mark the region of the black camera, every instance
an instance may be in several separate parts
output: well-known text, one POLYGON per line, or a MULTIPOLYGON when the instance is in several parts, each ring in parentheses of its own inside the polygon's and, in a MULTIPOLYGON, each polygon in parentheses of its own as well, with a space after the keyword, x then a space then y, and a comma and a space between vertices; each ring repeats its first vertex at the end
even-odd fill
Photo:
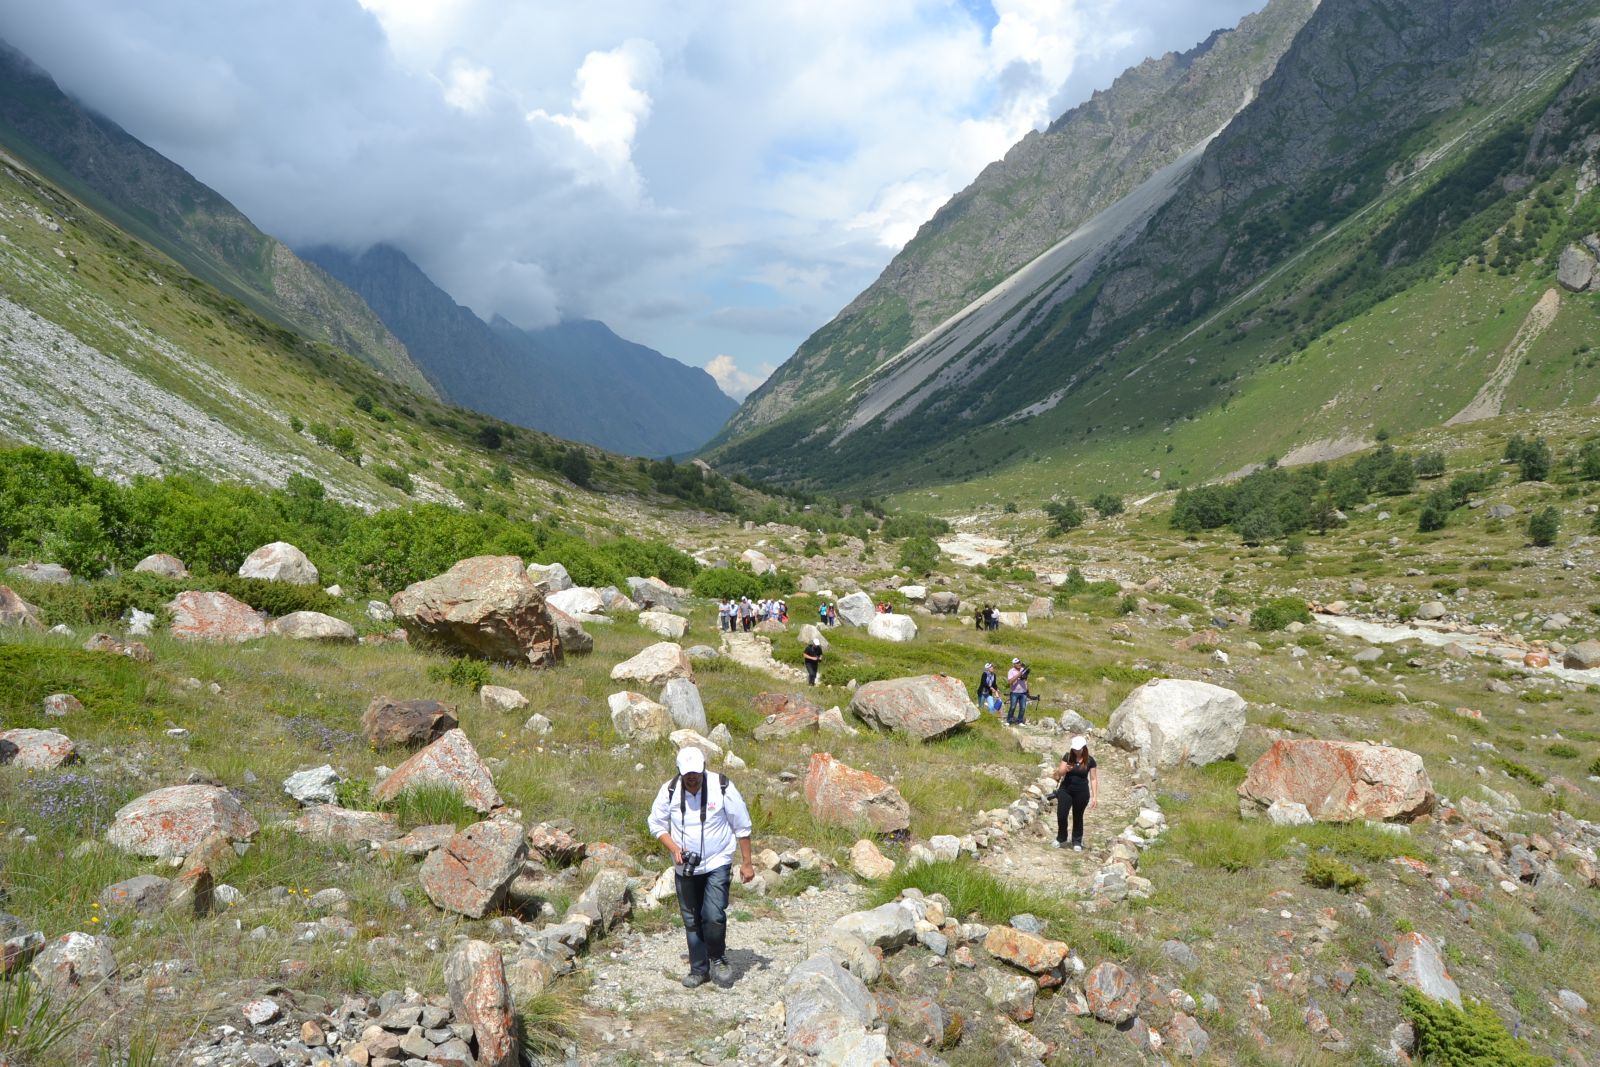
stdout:
POLYGON ((685 876, 692 876, 702 860, 702 856, 697 852, 689 852, 682 853, 682 860, 680 866, 681 873, 685 876))

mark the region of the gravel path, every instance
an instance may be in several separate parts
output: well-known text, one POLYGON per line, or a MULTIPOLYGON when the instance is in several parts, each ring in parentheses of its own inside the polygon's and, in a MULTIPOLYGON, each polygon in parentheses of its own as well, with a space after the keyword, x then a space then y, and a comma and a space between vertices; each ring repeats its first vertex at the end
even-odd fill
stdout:
MULTIPOLYGON (((687 967, 684 935, 679 927, 647 934, 625 933, 613 945, 586 960, 583 969, 590 982, 584 1001, 587 1011, 581 1024, 587 1064, 618 1064, 639 1062, 777 1064, 790 1058, 782 1049, 781 989, 791 969, 809 955, 808 948, 840 916, 860 908, 864 890, 852 884, 771 900, 781 915, 738 919, 751 902, 736 892, 729 906, 728 957, 737 974, 731 990, 709 984, 690 991, 678 984, 687 967)), ((673 899, 663 906, 677 908, 673 899)))

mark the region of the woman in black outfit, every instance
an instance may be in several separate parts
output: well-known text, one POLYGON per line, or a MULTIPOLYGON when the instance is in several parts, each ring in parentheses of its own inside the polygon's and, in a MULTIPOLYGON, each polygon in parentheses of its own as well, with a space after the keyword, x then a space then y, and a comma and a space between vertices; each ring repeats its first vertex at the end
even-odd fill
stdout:
POLYGON ((1069 843, 1074 851, 1082 851, 1084 814, 1087 809, 1095 804, 1098 791, 1096 762, 1088 750, 1086 738, 1080 735, 1072 738, 1068 750, 1053 774, 1060 784, 1057 800, 1057 837, 1052 847, 1060 848, 1069 843), (1071 820, 1071 834, 1068 833, 1069 811, 1071 820))

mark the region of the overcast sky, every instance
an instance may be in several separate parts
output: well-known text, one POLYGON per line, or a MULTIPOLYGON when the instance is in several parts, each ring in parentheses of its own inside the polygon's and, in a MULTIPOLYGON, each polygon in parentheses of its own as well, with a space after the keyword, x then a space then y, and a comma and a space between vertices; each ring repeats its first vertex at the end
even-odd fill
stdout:
POLYGON ((576 316, 602 319, 625 336, 712 371, 727 391, 741 397, 870 282, 935 209, 1014 143, 1148 55, 1187 48, 1260 6, 1264 0, 164 0, 0 0, 0 33, 51 72, 62 86, 223 193, 264 229, 293 245, 396 243, 462 304, 532 327, 576 316))

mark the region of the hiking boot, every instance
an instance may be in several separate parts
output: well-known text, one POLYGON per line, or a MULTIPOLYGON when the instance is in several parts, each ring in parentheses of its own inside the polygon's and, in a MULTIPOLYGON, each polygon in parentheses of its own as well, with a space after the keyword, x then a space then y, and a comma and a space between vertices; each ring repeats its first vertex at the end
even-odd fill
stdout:
POLYGON ((1060 849, 1063 847, 1063 843, 1058 840, 1052 840, 1049 846, 1053 849, 1060 849))
POLYGON ((705 984, 710 980, 709 975, 701 972, 690 972, 680 981, 684 988, 693 989, 705 984))
POLYGON ((1072 846, 1073 851, 1079 852, 1083 852, 1083 844, 1080 842, 1075 842, 1072 846))
POLYGON ((713 962, 711 966, 711 977, 717 986, 724 989, 730 988, 734 980, 734 972, 731 964, 725 959, 720 959, 713 962))

